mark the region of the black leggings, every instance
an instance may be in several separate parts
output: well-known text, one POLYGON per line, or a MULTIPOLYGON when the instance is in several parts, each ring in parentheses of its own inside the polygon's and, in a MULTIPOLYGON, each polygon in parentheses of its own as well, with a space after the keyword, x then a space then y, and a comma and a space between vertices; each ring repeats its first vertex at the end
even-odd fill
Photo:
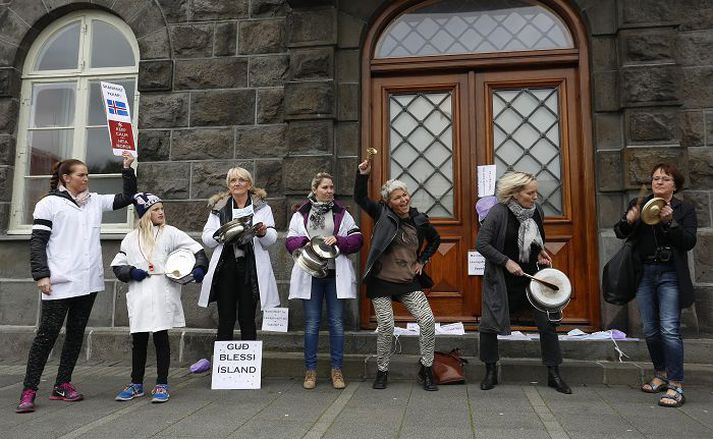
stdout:
POLYGON ((234 329, 237 318, 241 333, 241 340, 257 340, 255 316, 257 304, 250 289, 246 284, 245 278, 246 268, 245 258, 241 258, 236 261, 230 253, 226 259, 220 273, 219 277, 217 297, 218 320, 217 341, 229 341, 234 339, 234 329))
MULTIPOLYGON (((138 333, 132 333, 132 339, 133 343, 132 350, 132 366, 131 379, 133 384, 143 384, 145 371, 149 332, 140 332, 138 333)), ((167 384, 167 380, 170 364, 170 350, 169 339, 167 330, 153 332, 153 340, 156 352, 157 368, 157 375, 156 384, 167 384)))
POLYGON ((63 345, 55 385, 71 381, 72 374, 82 347, 84 332, 97 294, 96 292, 87 295, 63 299, 51 300, 42 300, 40 322, 38 330, 29 352, 26 373, 23 385, 25 389, 37 390, 46 362, 60 332, 63 322, 67 317, 65 339, 63 345))
MULTIPOLYGON (((557 325, 549 321, 546 313, 533 309, 535 320, 539 331, 542 361, 545 366, 557 366, 562 363, 562 358, 558 336, 556 330, 557 325)), ((485 363, 496 363, 499 359, 497 332, 482 332, 479 334, 480 340, 480 359, 485 363)))

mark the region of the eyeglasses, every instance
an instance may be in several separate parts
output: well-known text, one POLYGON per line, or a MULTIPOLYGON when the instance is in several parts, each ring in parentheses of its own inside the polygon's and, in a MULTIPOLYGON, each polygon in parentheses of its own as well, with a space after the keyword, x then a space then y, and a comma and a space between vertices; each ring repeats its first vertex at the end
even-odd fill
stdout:
POLYGON ((669 182, 673 181, 673 179, 672 177, 664 176, 654 176, 653 178, 652 176, 652 181, 657 182, 655 181, 669 182))

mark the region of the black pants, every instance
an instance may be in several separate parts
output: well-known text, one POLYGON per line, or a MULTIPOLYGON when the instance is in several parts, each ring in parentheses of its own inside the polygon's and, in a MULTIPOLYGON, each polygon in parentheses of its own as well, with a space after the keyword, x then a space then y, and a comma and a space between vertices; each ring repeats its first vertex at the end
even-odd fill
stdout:
POLYGON ((62 350, 55 385, 71 381, 72 374, 82 347, 84 333, 97 293, 87 295, 57 300, 42 300, 40 322, 37 333, 29 352, 26 373, 23 385, 25 389, 37 390, 46 362, 60 332, 63 323, 66 316, 66 332, 62 350))
MULTIPOLYGON (((545 366, 556 366, 562 363, 562 358, 558 336, 556 332, 556 324, 549 321, 546 313, 533 309, 535 320, 539 331, 542 360, 545 366)), ((497 332, 480 332, 480 359, 485 363, 496 363, 499 359, 497 332)))
POLYGON ((242 340, 256 340, 257 336, 255 317, 257 303, 253 296, 251 289, 247 286, 245 281, 246 267, 245 258, 233 259, 232 254, 227 257, 221 270, 217 286, 218 290, 216 299, 218 311, 218 322, 217 341, 229 341, 234 339, 234 330, 236 317, 240 328, 242 340))
MULTIPOLYGON (((149 332, 132 333, 132 366, 131 379, 133 384, 143 384, 145 371, 149 332)), ((157 375, 156 384, 168 384, 167 380, 170 363, 170 350, 169 339, 167 330, 153 332, 153 340, 156 352, 157 368, 157 375)))

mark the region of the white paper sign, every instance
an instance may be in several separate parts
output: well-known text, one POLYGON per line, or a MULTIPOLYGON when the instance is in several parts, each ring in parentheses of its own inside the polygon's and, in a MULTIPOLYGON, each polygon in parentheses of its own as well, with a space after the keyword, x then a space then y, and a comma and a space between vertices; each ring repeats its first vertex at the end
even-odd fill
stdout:
POLYGON ((478 188, 478 197, 481 198, 481 197, 490 196, 495 194, 496 176, 496 165, 483 165, 477 166, 478 188))
POLYGON ((263 312, 262 331, 281 332, 288 333, 288 308, 275 307, 266 309, 263 312))
POLYGON ((468 275, 483 275, 485 266, 485 258, 478 252, 474 250, 468 250, 468 275))
POLYGON ((135 157, 137 157, 137 152, 133 132, 132 122, 129 105, 124 87, 118 84, 100 81, 103 105, 107 119, 107 125, 109 130, 111 147, 114 155, 121 156, 124 151, 128 151, 135 157))
POLYGON ((211 389, 261 389, 262 341, 216 341, 214 345, 214 351, 211 389))
POLYGON ((465 331, 464 326, 462 322, 458 322, 454 323, 441 325, 440 323, 436 323, 435 328, 435 335, 465 335, 465 331))

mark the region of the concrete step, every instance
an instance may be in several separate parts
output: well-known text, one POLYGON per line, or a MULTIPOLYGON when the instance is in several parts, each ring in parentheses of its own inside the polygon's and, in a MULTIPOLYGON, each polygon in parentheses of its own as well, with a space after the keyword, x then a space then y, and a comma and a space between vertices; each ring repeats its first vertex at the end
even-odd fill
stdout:
MULTIPOLYGON (((619 355, 612 340, 561 340, 564 363, 562 370, 582 383, 589 382, 611 384, 635 383, 651 375, 649 358, 645 342, 641 340, 629 340, 617 341, 619 348, 629 356, 624 363, 619 363, 619 355)), ((265 376, 294 377, 303 375, 303 333, 294 331, 289 333, 258 332, 258 338, 264 342, 265 360, 265 376)), ((127 328, 88 328, 80 361, 95 364, 128 364, 131 357, 131 339, 127 328)), ((544 379, 546 370, 541 366, 539 341, 500 340, 501 365, 500 372, 504 380, 535 381, 544 379)), ((170 330, 172 365, 186 367, 200 358, 211 358, 215 331, 196 329, 170 330)), ((375 374, 375 362, 376 334, 370 331, 346 332, 345 349, 345 372, 349 377, 370 378, 375 374)), ((684 339, 687 382, 692 379, 702 383, 713 383, 713 372, 708 365, 713 365, 713 339, 684 339)), ((0 363, 5 364, 24 364, 35 333, 35 327, 0 326, 0 363)), ((480 380, 483 374, 482 365, 478 359, 478 332, 459 336, 437 336, 436 349, 443 352, 460 347, 463 356, 470 361, 466 371, 469 380, 480 380)), ((399 354, 393 356, 391 378, 411 378, 417 369, 418 337, 400 336, 395 347, 399 354)), ((324 331, 320 336, 320 370, 328 373, 329 335, 324 331)), ((61 334, 49 359, 56 360, 61 349, 63 336, 61 334)), ((149 358, 154 358, 153 344, 149 343, 149 358)))
MULTIPOLYGON (((650 365, 632 362, 565 360, 560 367, 561 375, 571 385, 603 384, 614 385, 630 385, 638 387, 653 376, 653 370, 650 365)), ((523 382, 546 384, 547 371, 539 359, 523 358, 502 358, 498 366, 499 380, 504 383, 523 382)), ((304 376, 304 361, 301 353, 289 353, 265 352, 263 359, 263 376, 281 378, 296 377, 300 379, 304 376)), ((376 376, 376 360, 374 355, 350 355, 345 355, 343 371, 347 378, 369 380, 376 376)), ((417 355, 396 355, 390 360, 389 379, 404 380, 415 379, 419 366, 417 355)), ((713 365, 703 364, 685 364, 686 385, 713 385, 713 365)), ((467 382, 478 383, 484 375, 485 367, 476 357, 464 357, 468 362, 464 368, 467 382)), ((319 354, 318 359, 318 377, 321 381, 329 382, 330 366, 328 354, 319 354)))

